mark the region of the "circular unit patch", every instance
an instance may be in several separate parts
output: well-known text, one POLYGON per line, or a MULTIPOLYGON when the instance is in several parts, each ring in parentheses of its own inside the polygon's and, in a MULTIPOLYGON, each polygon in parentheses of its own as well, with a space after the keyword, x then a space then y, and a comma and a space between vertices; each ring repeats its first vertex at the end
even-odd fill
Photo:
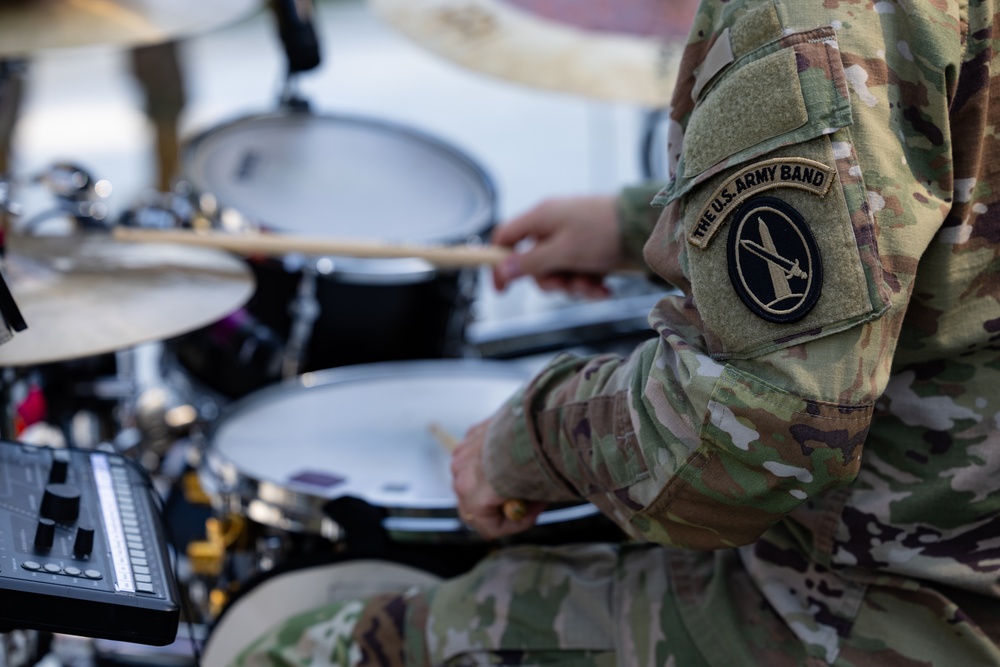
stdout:
POLYGON ((814 238, 801 214, 786 202, 773 197, 757 197, 746 202, 737 210, 732 220, 728 238, 727 259, 730 279, 739 297, 752 312, 769 322, 788 323, 798 321, 810 312, 819 298, 822 284, 822 268, 819 251, 814 238))

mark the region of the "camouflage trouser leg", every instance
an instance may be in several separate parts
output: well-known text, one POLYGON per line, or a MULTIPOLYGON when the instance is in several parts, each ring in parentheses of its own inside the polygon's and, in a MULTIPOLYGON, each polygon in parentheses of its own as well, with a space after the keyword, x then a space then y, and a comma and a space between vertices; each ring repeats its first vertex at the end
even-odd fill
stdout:
POLYGON ((669 593, 659 547, 622 548, 616 545, 576 545, 556 548, 520 547, 501 550, 467 574, 431 587, 335 604, 287 620, 248 649, 237 664, 248 666, 318 666, 322 665, 400 667, 504 665, 586 667, 634 667, 701 666, 705 664, 687 635, 669 593))

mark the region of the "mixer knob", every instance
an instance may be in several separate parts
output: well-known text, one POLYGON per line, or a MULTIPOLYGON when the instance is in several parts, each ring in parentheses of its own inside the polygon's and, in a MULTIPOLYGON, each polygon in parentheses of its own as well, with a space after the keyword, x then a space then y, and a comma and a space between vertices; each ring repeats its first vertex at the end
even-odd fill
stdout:
POLYGON ((66 482, 69 463, 69 454, 64 450, 53 450, 52 463, 49 474, 49 483, 61 484, 66 482))
POLYGON ((80 525, 77 530, 73 548, 73 554, 78 558, 83 558, 89 556, 93 549, 94 539, 94 529, 88 525, 80 525))
POLYGON ((47 551, 52 547, 55 533, 55 522, 50 519, 40 518, 38 522, 34 539, 34 546, 39 550, 47 551))
POLYGON ((73 523, 79 515, 81 491, 75 485, 62 483, 49 483, 44 492, 40 510, 41 516, 62 523, 73 523))

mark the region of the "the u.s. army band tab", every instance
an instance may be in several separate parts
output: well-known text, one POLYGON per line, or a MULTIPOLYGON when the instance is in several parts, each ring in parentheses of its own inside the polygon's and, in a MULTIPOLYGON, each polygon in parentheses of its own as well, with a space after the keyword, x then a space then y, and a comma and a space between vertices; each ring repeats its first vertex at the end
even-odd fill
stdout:
POLYGON ((658 335, 626 357, 557 357, 496 415, 483 442, 485 476, 500 496, 545 501, 589 499, 635 538, 627 543, 501 549, 466 575, 434 585, 321 608, 294 619, 282 619, 239 658, 240 665, 610 665, 645 667, 708 665, 1000 665, 1000 183, 1000 72, 994 72, 1000 15, 995 1, 704 0, 694 21, 670 111, 670 182, 658 193, 629 189, 620 198, 622 248, 683 293, 660 301, 649 317, 658 335))

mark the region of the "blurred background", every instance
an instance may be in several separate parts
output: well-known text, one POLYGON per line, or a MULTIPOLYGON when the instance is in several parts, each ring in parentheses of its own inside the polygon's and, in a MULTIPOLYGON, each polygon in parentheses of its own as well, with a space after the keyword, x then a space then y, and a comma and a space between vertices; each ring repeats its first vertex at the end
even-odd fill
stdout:
MULTIPOLYGON (((366 553, 369 536, 384 544, 385 556, 447 576, 462 571, 491 548, 457 519, 450 483, 448 443, 427 429, 441 422, 452 439, 489 415, 556 352, 627 352, 650 333, 645 316, 667 288, 635 273, 610 277, 611 298, 595 301, 545 292, 523 279, 500 295, 480 262, 457 269, 406 258, 369 260, 311 253, 240 257, 215 249, 121 241, 119 231, 221 232, 274 239, 282 234, 466 247, 488 243, 490 229, 551 197, 604 194, 662 176, 665 147, 661 110, 670 92, 693 3, 673 0, 355 0, 0 0, 0 221, 4 222, 3 274, 29 326, 0 347, 0 440, 75 450, 69 477, 83 479, 89 449, 133 459, 163 512, 129 519, 167 533, 159 566, 118 553, 114 564, 144 578, 146 600, 164 600, 175 577, 185 618, 176 644, 160 650, 117 641, 116 628, 92 627, 90 615, 61 613, 47 628, 63 630, 45 666, 192 664, 191 635, 200 639, 235 598, 279 570, 366 553), (309 16, 310 30, 288 27, 300 10, 309 16), (280 502, 257 487, 280 489, 280 502)), ((587 502, 554 508, 538 521, 558 540, 595 539, 614 528, 587 502)), ((69 550, 75 532, 62 525, 49 544, 22 542, 17 558, 61 576, 81 571, 51 556, 69 550)), ((24 650, 18 633, 1 633, 0 662, 21 667, 45 652, 45 644, 24 650)), ((86 487, 80 517, 97 524, 96 544, 112 531, 86 487)), ((51 463, 24 471, 27 488, 55 469, 55 453, 51 463)), ((76 558, 91 567, 109 567, 99 548, 76 558)), ((174 637, 169 617, 146 640, 174 637)), ((31 493, 10 492, 0 502, 31 504, 31 493)))
MULTIPOLYGON (((347 113, 396 122, 427 133, 457 148, 479 163, 496 185, 498 218, 505 221, 549 196, 609 192, 641 180, 645 123, 650 109, 634 103, 597 100, 584 95, 545 90, 466 69, 435 54, 380 20, 362 0, 317 0, 314 19, 322 56, 321 65, 300 75, 300 94, 310 101, 314 113, 347 113)), ((113 218, 136 204, 146 190, 156 187, 156 162, 153 127, 144 110, 145 100, 133 74, 128 49, 100 46, 44 50, 30 56, 20 117, 12 138, 12 168, 16 174, 33 174, 58 161, 75 162, 114 188, 107 201, 113 218)), ((180 117, 179 132, 183 140, 237 118, 276 111, 284 84, 286 63, 274 16, 263 6, 244 17, 206 33, 179 39, 177 51, 182 69, 186 101, 180 117)), ((475 309, 476 318, 489 321, 566 304, 566 296, 542 294, 524 280, 500 298, 486 281, 481 281, 481 297, 475 309)), ((43 204, 37 192, 23 191, 26 213, 43 204)))

